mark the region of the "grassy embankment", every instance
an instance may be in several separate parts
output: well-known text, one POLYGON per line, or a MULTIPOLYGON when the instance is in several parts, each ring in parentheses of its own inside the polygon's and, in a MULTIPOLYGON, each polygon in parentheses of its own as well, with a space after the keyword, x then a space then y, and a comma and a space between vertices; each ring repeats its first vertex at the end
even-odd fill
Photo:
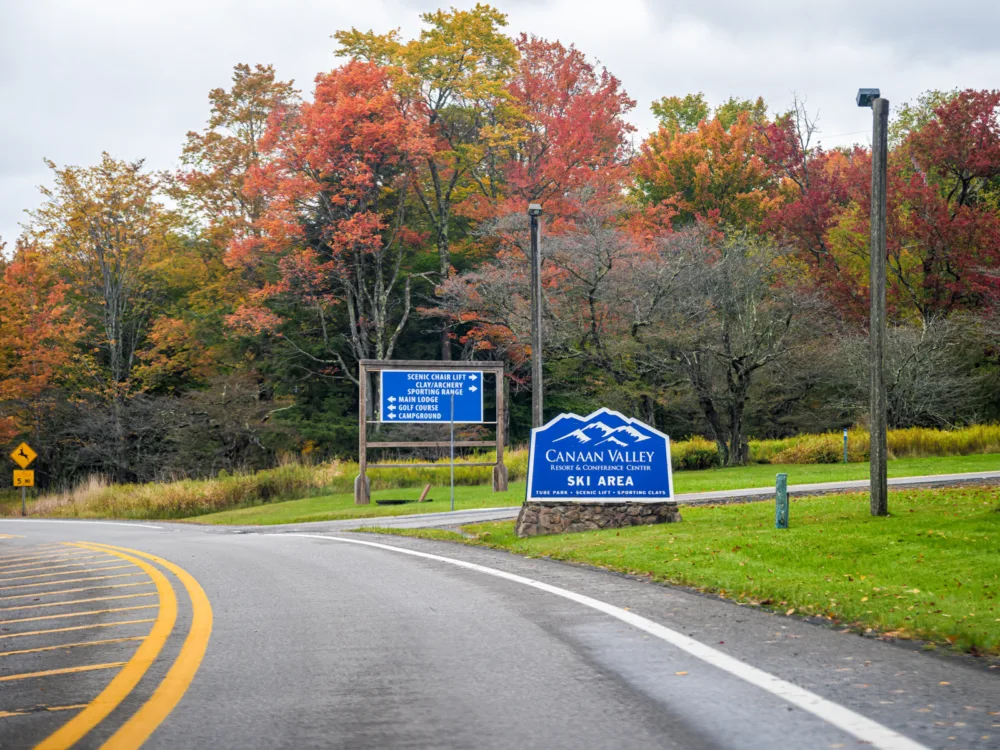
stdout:
POLYGON ((762 605, 784 613, 817 616, 861 630, 871 630, 902 638, 927 640, 978 653, 1000 655, 1000 491, 993 487, 890 492, 890 517, 874 518, 868 514, 867 495, 859 493, 792 500, 790 529, 775 531, 773 502, 684 508, 682 523, 521 539, 515 537, 511 521, 462 527, 469 537, 441 530, 390 530, 394 533, 493 547, 524 555, 582 563, 720 594, 732 600, 762 605))
MULTIPOLYGON (((423 484, 432 484, 435 503, 387 508, 374 505, 355 509, 351 497, 357 463, 339 461, 311 466, 293 463, 253 474, 221 475, 212 479, 138 485, 108 485, 95 477, 70 490, 29 501, 32 515, 158 519, 186 518, 264 505, 258 521, 256 510, 234 517, 232 522, 277 523, 298 520, 435 511, 442 509, 446 494, 447 472, 441 469, 409 469, 375 470, 370 473, 374 497, 417 497, 423 484), (276 508, 283 500, 296 503, 286 508, 276 508)), ((735 469, 707 469, 718 464, 718 456, 714 444, 701 438, 672 443, 676 491, 689 492, 772 485, 776 471, 787 471, 793 484, 866 478, 867 434, 853 431, 850 440, 852 464, 841 464, 841 434, 807 435, 783 440, 751 441, 752 466, 735 469)), ((890 431, 890 476, 1000 469, 1000 452, 1000 424, 949 431, 919 429, 890 431)), ((527 451, 509 451, 505 456, 512 487, 511 493, 494 496, 489 491, 489 468, 457 468, 458 507, 480 507, 519 503, 524 491, 517 483, 525 478, 527 451)), ((19 514, 19 501, 13 494, 0 498, 0 515, 19 514)), ((228 523, 226 516, 204 520, 228 523)))
MULTIPOLYGON (((219 524, 276 524, 444 511, 450 508, 447 486, 436 485, 431 496, 435 499, 431 503, 394 506, 355 506, 352 493, 342 493, 279 503, 264 504, 199 516, 196 522, 219 524)), ((792 485, 852 479, 867 479, 869 470, 867 463, 830 465, 759 465, 737 468, 677 472, 674 479, 676 492, 681 493, 773 486, 776 472, 787 472, 792 485)), ((890 477, 1000 470, 1000 454, 894 460, 888 464, 890 477)), ((509 492, 495 494, 486 486, 456 487, 456 509, 466 509, 520 505, 524 498, 525 487, 523 482, 511 483, 509 492)), ((373 498, 418 497, 419 489, 373 491, 373 498)))

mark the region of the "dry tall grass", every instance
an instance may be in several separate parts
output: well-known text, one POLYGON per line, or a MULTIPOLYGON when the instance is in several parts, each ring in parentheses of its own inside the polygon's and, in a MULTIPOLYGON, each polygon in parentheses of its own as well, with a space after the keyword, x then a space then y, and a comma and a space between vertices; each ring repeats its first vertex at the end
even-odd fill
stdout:
MULTIPOLYGON (((890 430, 887 437, 889 458, 917 458, 935 456, 949 456, 994 453, 1000 452, 1000 425, 976 425, 970 427, 949 431, 926 428, 914 428, 890 430)), ((751 441, 751 460, 761 463, 792 464, 838 463, 843 460, 843 434, 839 432, 814 435, 803 435, 782 440, 751 441)), ((848 457, 850 462, 863 462, 869 459, 870 437, 866 430, 853 429, 848 432, 848 457)))
MULTIPOLYGON (((164 483, 113 485, 96 476, 88 477, 70 490, 43 495, 32 505, 31 514, 45 516, 169 519, 184 518, 249 505, 329 494, 351 493, 358 468, 357 462, 336 461, 316 464, 302 464, 285 460, 279 467, 254 473, 228 475, 224 473, 210 480, 186 480, 164 483)), ((369 478, 373 490, 393 489, 441 483, 442 469, 413 467, 404 469, 370 469, 369 478)), ((458 467, 455 471, 456 485, 478 485, 490 483, 492 475, 490 467, 458 467)), ((527 450, 510 451, 505 457, 510 481, 520 481, 526 476, 527 450)), ((0 515, 19 513, 19 506, 0 506, 0 515)), ((478 461, 492 460, 496 455, 483 454, 472 459, 478 461)))

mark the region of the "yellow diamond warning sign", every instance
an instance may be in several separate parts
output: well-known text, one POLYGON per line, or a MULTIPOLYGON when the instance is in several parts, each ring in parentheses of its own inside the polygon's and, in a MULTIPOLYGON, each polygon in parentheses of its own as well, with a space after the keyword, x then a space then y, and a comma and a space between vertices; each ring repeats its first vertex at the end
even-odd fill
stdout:
POLYGON ((13 475, 13 487, 34 487, 34 470, 14 470, 13 475))
POLYGON ((23 442, 11 452, 10 456, 17 465, 22 469, 26 469, 35 459, 37 455, 27 443, 23 442))

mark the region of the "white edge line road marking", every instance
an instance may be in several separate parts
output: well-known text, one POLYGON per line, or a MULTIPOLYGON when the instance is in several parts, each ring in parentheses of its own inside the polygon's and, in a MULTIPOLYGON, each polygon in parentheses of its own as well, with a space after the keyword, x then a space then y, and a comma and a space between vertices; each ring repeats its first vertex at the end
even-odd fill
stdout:
POLYGON ((783 680, 691 638, 636 614, 581 594, 515 574, 461 560, 375 542, 315 534, 289 533, 285 534, 259 534, 264 538, 314 538, 375 548, 449 564, 525 585, 553 594, 604 613, 657 637, 713 666, 736 676, 791 703, 849 734, 882 750, 930 750, 926 747, 891 729, 810 691, 783 680))
POLYGON ((91 525, 111 525, 138 528, 162 529, 162 527, 153 525, 137 523, 116 522, 83 520, 49 519, 29 519, 7 518, 0 518, 0 522, 9 522, 17 524, 30 523, 41 523, 45 524, 66 523, 73 523, 91 525))

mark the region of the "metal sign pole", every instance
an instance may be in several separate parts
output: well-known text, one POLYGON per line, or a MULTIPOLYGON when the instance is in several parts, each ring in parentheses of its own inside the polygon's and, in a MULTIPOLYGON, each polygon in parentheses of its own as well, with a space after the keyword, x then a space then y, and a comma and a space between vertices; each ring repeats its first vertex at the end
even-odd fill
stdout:
POLYGON ((22 517, 26 516, 26 489, 23 485, 21 488, 22 512, 22 517))
POLYGON ((532 372, 531 378, 532 396, 532 428, 541 427, 544 423, 543 390, 542 295, 540 241, 540 227, 539 220, 542 210, 540 204, 532 203, 527 207, 530 219, 531 275, 531 350, 532 372))
POLYGON ((451 510, 455 511, 455 477, 454 473, 455 467, 454 446, 454 394, 451 394, 450 434, 450 492, 451 510))
POLYGON ((789 526, 789 505, 787 487, 787 473, 778 473, 776 477, 776 506, 775 529, 787 529, 789 526))

